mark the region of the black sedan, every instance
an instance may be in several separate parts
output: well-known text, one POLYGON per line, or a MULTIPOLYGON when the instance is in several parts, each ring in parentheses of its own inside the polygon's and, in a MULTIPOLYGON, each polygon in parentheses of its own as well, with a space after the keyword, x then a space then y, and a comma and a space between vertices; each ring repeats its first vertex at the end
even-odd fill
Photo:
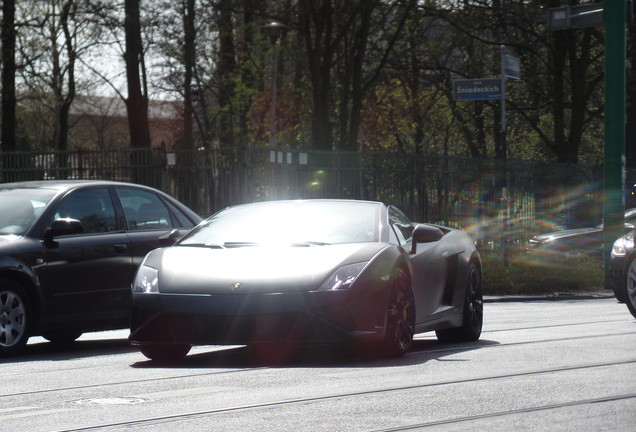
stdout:
POLYGON ((615 295, 618 300, 625 303, 632 315, 636 318, 636 253, 634 241, 634 230, 614 241, 612 249, 610 261, 610 281, 615 295))
MULTIPOLYGON (((550 251, 575 255, 581 254, 602 256, 603 246, 603 223, 594 227, 562 230, 533 236, 529 241, 530 251, 550 251)), ((636 221, 636 208, 632 208, 625 211, 625 227, 626 231, 632 230, 636 221)))
POLYGON ((210 217, 173 246, 154 250, 146 256, 137 274, 134 285, 130 340, 147 358, 166 361, 182 359, 193 345, 222 344, 240 344, 285 346, 309 343, 356 343, 375 354, 400 356, 410 348, 415 333, 436 331, 438 339, 446 341, 474 341, 480 337, 483 317, 481 260, 473 242, 464 231, 433 225, 412 223, 398 208, 378 202, 335 200, 304 200, 255 203, 227 208, 210 217))
POLYGON ((54 342, 72 342, 84 332, 129 327, 131 285, 136 270, 145 255, 152 249, 172 243, 202 220, 195 213, 164 193, 147 187, 125 183, 97 181, 43 181, 0 184, 0 356, 14 354, 20 351, 31 335, 41 335, 54 342))

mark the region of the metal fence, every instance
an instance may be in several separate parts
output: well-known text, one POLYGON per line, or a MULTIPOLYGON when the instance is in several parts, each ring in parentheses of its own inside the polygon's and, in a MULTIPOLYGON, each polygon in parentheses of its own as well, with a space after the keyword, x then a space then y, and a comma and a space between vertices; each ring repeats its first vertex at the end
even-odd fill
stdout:
POLYGON ((600 167, 539 163, 466 159, 392 153, 327 152, 298 150, 278 150, 253 148, 208 149, 174 153, 165 153, 158 149, 125 149, 92 151, 6 152, 1 154, 0 182, 46 179, 104 179, 136 182, 159 188, 171 194, 204 216, 229 205, 274 199, 337 198, 379 200, 399 206, 414 220, 440 223, 466 229, 480 241, 523 240, 533 234, 557 229, 590 226, 600 223, 602 216, 602 171, 600 167))

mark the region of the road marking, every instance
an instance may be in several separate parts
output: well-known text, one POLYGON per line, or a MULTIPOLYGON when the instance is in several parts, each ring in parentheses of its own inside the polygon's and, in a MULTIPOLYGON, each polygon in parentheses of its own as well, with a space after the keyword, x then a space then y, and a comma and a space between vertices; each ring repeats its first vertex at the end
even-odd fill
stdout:
POLYGON ((365 377, 383 375, 387 375, 388 371, 384 368, 377 369, 369 369, 352 371, 346 372, 342 372, 327 374, 320 374, 320 376, 345 379, 348 378, 361 378, 365 377))
POLYGON ((12 412, 19 411, 28 410, 37 408, 38 407, 28 406, 19 406, 21 407, 2 408, 0 408, 0 413, 8 412, 12 412))
POLYGON ((212 386, 214 387, 185 388, 185 389, 172 390, 152 393, 140 394, 134 395, 129 397, 137 398, 148 399, 162 399, 166 398, 205 394, 221 392, 225 391, 236 390, 236 387, 212 386))
MULTIPOLYGON (((26 411, 24 412, 4 415, 0 415, 0 422, 6 420, 21 418, 32 417, 42 415, 47 415, 66 412, 72 411, 72 409, 50 409, 46 410, 26 411)), ((21 410, 32 409, 36 407, 16 407, 18 408, 6 409, 2 411, 16 410, 17 409, 21 410)))

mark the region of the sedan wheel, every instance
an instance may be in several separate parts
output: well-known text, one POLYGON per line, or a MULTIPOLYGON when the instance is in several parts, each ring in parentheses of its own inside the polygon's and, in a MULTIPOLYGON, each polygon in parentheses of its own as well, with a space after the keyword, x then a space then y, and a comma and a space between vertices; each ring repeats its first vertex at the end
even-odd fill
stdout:
POLYGON ((482 281, 481 272, 475 263, 470 263, 468 269, 466 288, 466 294, 464 304, 463 319, 463 323, 461 327, 436 331, 437 339, 443 342, 474 341, 478 340, 481 334, 483 322, 483 308, 482 281))
POLYGON ((30 304, 27 296, 22 287, 13 280, 5 279, 0 279, 0 356, 15 354, 21 350, 26 343, 29 337, 30 304))
POLYGON ((631 314, 636 318, 636 259, 631 261, 627 273, 626 304, 631 314))
POLYGON ((385 338, 382 350, 384 355, 394 357, 398 357, 404 355, 411 348, 414 332, 415 313, 414 298, 409 278, 401 271, 395 276, 387 311, 387 318, 385 338))
POLYGON ((187 355, 191 348, 191 345, 144 345, 139 347, 142 354, 151 360, 164 363, 174 363, 182 360, 187 355))

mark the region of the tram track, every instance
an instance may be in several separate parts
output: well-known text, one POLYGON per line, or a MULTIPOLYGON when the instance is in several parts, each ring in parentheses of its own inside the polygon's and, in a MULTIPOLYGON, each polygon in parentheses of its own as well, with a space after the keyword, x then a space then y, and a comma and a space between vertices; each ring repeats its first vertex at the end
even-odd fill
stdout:
MULTIPOLYGON (((598 368, 603 368, 636 364, 636 358, 627 361, 593 363, 580 365, 550 368, 522 372, 453 380, 447 380, 418 384, 322 395, 302 397, 226 407, 207 410, 192 411, 180 413, 85 426, 76 428, 62 429, 67 432, 110 430, 118 428, 140 427, 194 419, 253 410, 279 408, 302 404, 328 402, 336 400, 373 396, 391 393, 430 389, 436 387, 510 379, 598 368)), ((623 400, 636 399, 636 393, 626 393, 590 399, 586 399, 492 412, 471 416, 464 416, 455 418, 380 429, 376 432, 410 430, 461 422, 533 412, 597 403, 604 403, 623 400)))
POLYGON ((90 354, 101 345, 92 343, 90 353, 78 348, 69 362, 43 345, 36 350, 38 356, 0 364, 0 375, 6 379, 4 388, 11 393, 0 394, 0 423, 8 430, 72 431, 208 429, 314 429, 346 430, 348 426, 362 431, 467 430, 480 426, 527 424, 557 425, 571 432, 582 428, 629 430, 634 417, 627 408, 636 402, 633 373, 636 369, 636 326, 614 307, 603 310, 583 304, 569 305, 565 310, 541 312, 537 317, 535 304, 520 304, 509 310, 495 311, 477 343, 440 344, 433 335, 418 335, 412 349, 400 359, 375 359, 317 347, 301 351, 296 358, 272 362, 262 359, 257 351, 244 347, 198 347, 175 368, 144 361, 140 354, 129 351, 102 349, 93 359, 90 354))
MULTIPOLYGON (((95 388, 115 387, 124 385, 165 382, 184 379, 250 372, 261 370, 274 369, 264 363, 262 366, 252 367, 242 367, 235 369, 189 374, 168 376, 159 378, 155 377, 133 380, 106 382, 91 384, 61 387, 0 394, 0 400, 15 397, 23 397, 35 395, 42 395, 65 392, 70 392, 95 388)), ((507 347, 551 343, 574 340, 590 340, 615 336, 630 335, 634 332, 620 332, 611 334, 583 335, 548 339, 486 344, 485 343, 455 344, 413 350, 406 355, 411 357, 420 356, 427 356, 438 353, 458 352, 476 349, 502 349, 507 347)), ((333 365, 333 358, 329 358, 310 362, 305 361, 297 364, 293 363, 294 367, 308 366, 313 368, 322 365, 333 365)), ((76 368, 64 368, 64 372, 69 373, 86 370, 86 366, 76 368)), ((355 368, 360 358, 354 358, 350 366, 355 368)), ((26 372, 24 375, 47 373, 42 371, 26 372)), ((198 359, 205 358, 209 353, 196 354, 198 359)), ((427 339, 419 339, 418 341, 424 343, 433 340, 427 339)), ((48 372, 57 374, 60 370, 56 369, 48 372)), ((487 339, 488 332, 483 332, 487 339)), ((249 355, 244 353, 236 355, 249 355)), ((342 361, 347 363, 347 358, 342 361)), ((102 366, 94 366, 98 368, 102 366)))
POLYGON ((460 417, 435 421, 419 423, 375 430, 370 432, 395 432, 413 430, 420 430, 431 427, 445 426, 458 423, 475 421, 499 417, 510 416, 573 407, 594 404, 616 402, 616 401, 636 399, 636 393, 629 393, 627 394, 614 395, 600 398, 586 399, 561 403, 549 404, 532 407, 491 412, 477 415, 460 417))

